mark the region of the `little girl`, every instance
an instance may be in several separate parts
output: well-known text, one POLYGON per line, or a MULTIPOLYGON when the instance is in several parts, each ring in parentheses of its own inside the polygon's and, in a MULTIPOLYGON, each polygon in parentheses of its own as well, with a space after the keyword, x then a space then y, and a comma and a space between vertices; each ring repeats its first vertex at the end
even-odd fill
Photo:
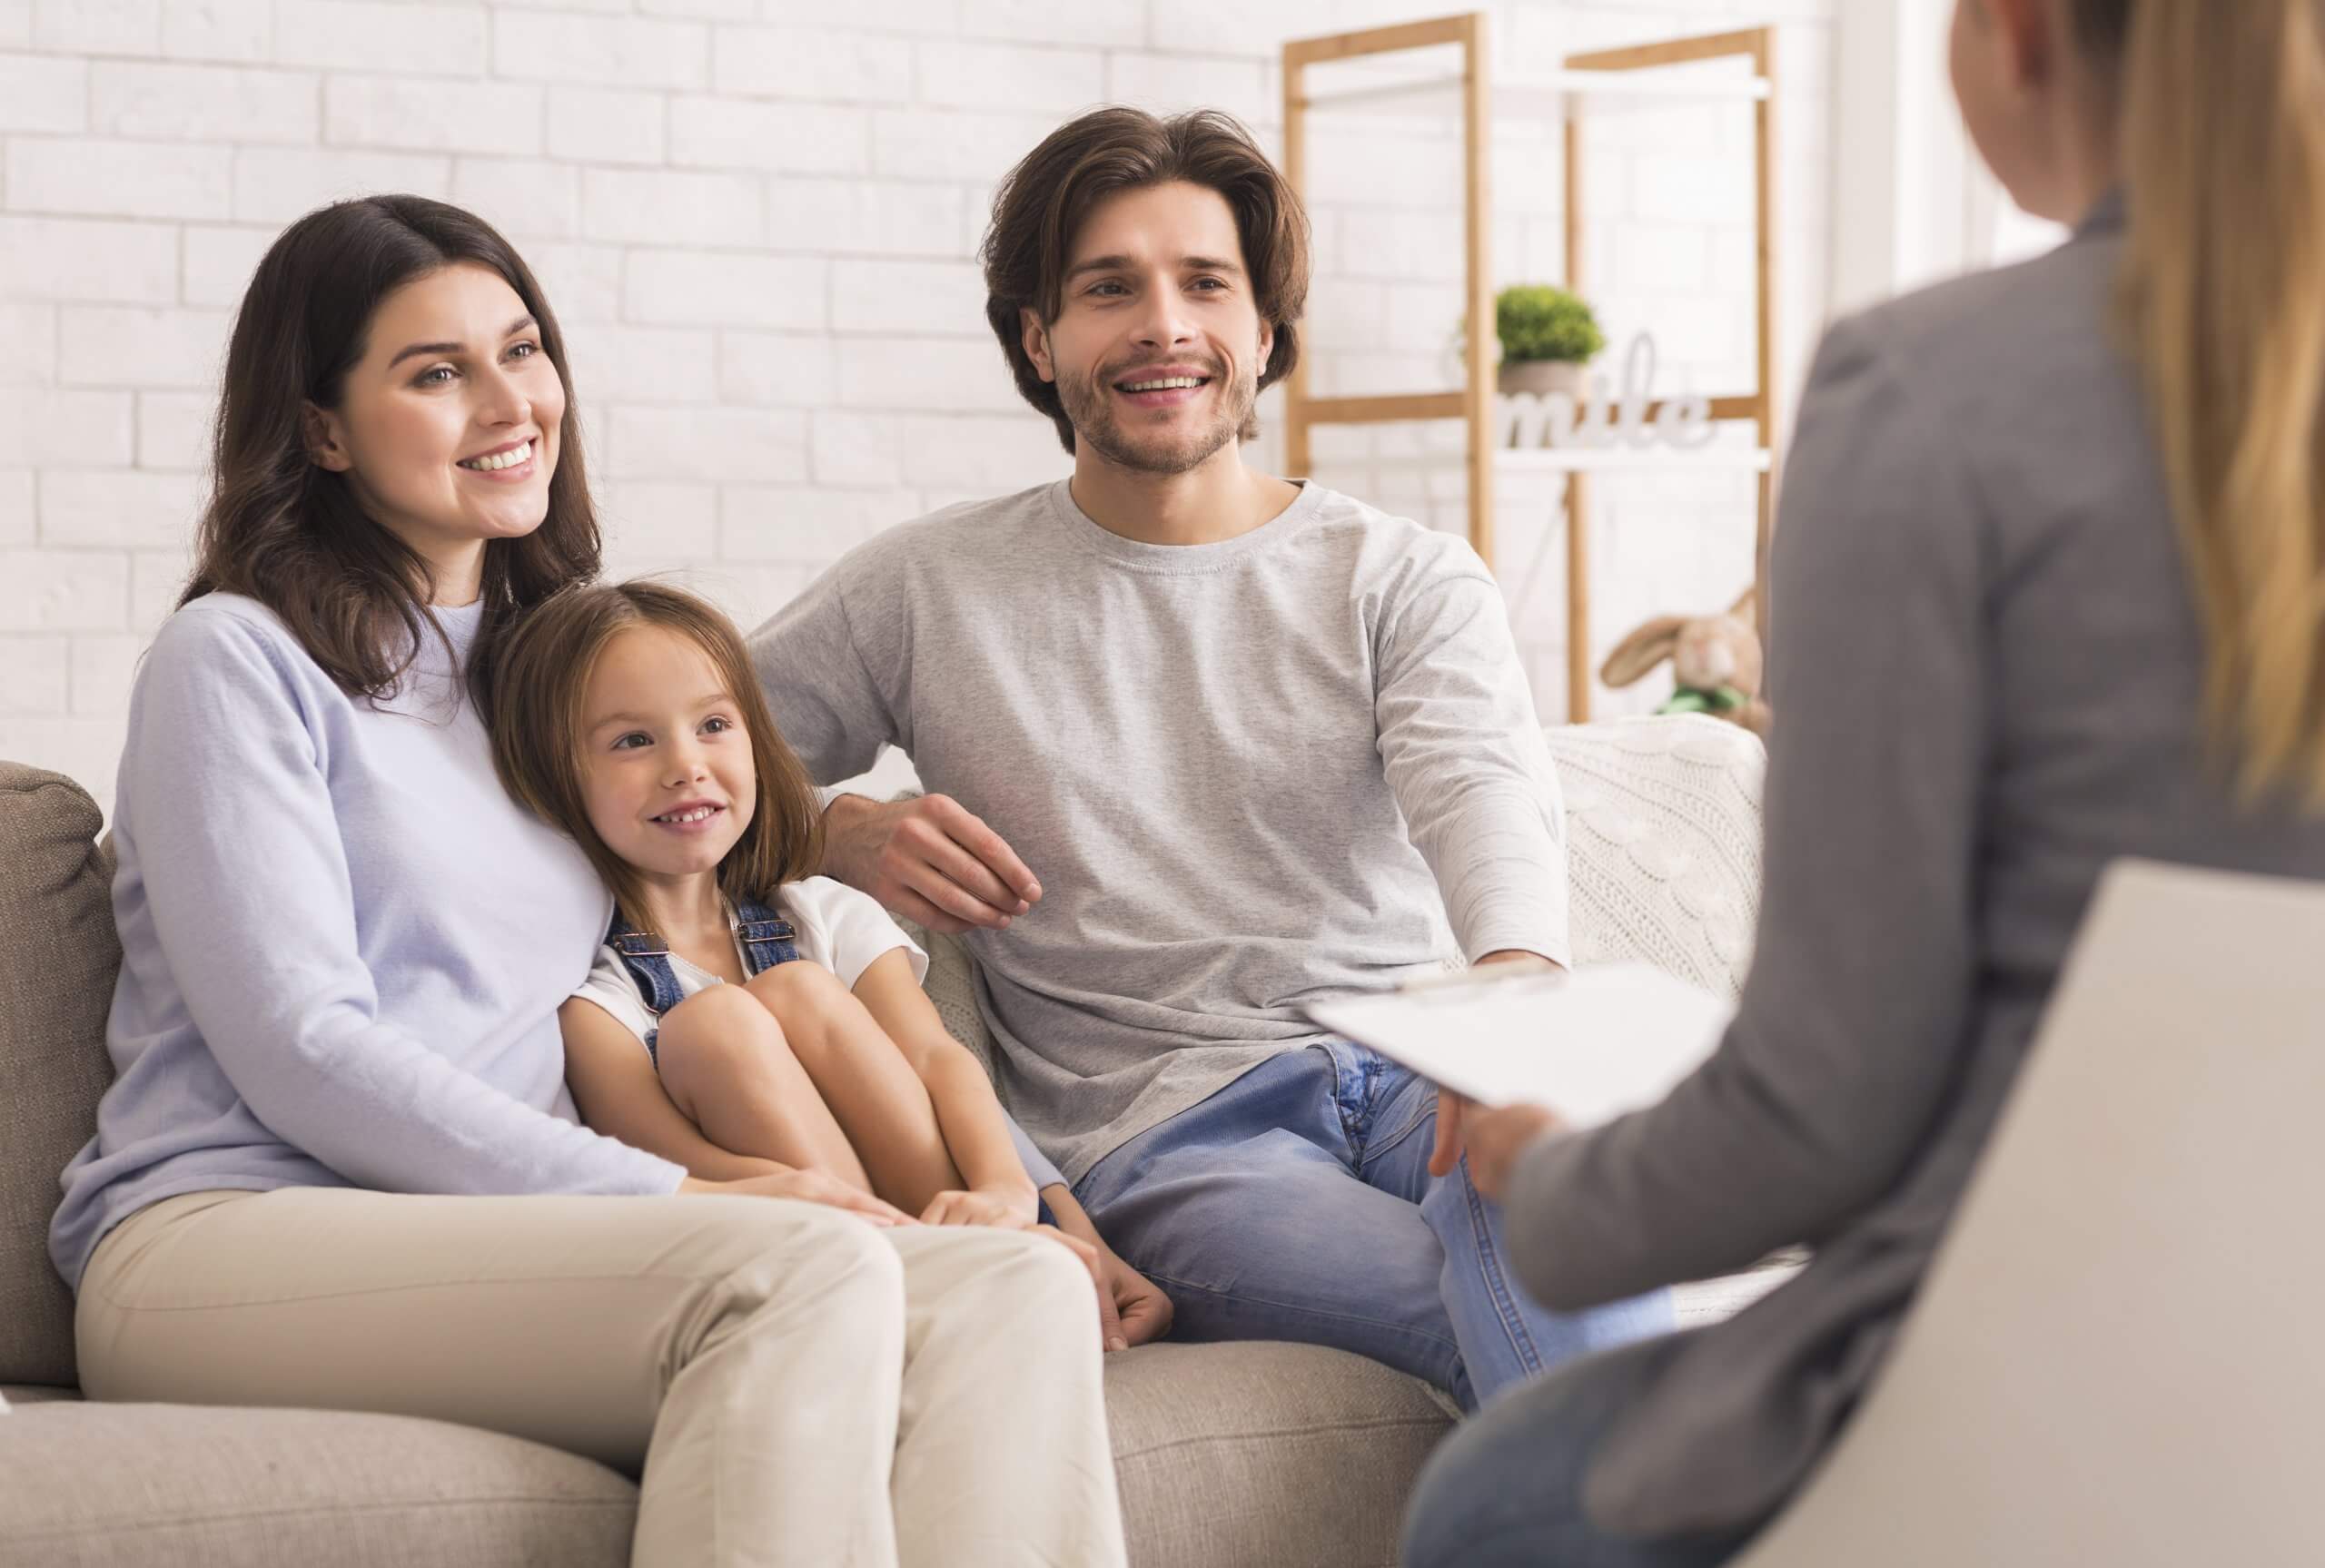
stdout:
POLYGON ((806 772, 775 727, 737 631, 721 613, 684 591, 648 582, 570 587, 545 602, 509 634, 493 679, 493 746, 500 780, 518 802, 577 840, 615 895, 615 917, 590 975, 560 1011, 570 1091, 588 1126, 717 1180, 766 1172, 767 1162, 826 1173, 930 1224, 1035 1224, 1039 1199, 1018 1139, 977 1060, 947 1033, 920 987, 927 959, 871 897, 808 871, 819 859, 820 814, 806 772))

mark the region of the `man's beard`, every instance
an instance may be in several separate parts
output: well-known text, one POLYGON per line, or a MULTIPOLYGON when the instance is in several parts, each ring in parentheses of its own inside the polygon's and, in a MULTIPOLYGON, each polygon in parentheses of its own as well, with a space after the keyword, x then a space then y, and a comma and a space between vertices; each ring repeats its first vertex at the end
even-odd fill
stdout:
POLYGON ((1113 384, 1119 375, 1084 376, 1061 370, 1057 382, 1061 402, 1078 440, 1117 467, 1134 471, 1164 476, 1181 475, 1202 465, 1241 435, 1257 399, 1256 375, 1239 371, 1232 380, 1220 374, 1215 363, 1202 368, 1211 387, 1218 390, 1213 421, 1202 428, 1182 435, 1156 436, 1141 441, 1125 431, 1113 414, 1113 384))

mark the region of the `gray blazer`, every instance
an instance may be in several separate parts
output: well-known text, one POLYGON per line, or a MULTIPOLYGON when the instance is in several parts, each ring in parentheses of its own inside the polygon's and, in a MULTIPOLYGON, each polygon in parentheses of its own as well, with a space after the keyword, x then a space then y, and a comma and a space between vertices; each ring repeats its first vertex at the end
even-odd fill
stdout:
POLYGON ((2325 819, 2284 805, 2235 810, 2199 719, 2204 645, 2136 380, 2110 327, 2124 213, 2112 197, 2050 256, 1913 295, 1834 327, 1821 348, 1801 413, 1775 549, 1771 676, 1776 719, 1766 781, 1766 878, 1756 960, 1723 1048, 1661 1105, 1583 1135, 1546 1139, 1521 1160, 1507 1214, 1519 1277, 1543 1302, 1565 1310, 1742 1267, 1779 1245, 1810 1243, 1814 1259, 1797 1277, 1733 1319, 1680 1338, 1595 1457, 1584 1501, 1600 1526, 1647 1537, 1749 1524, 1771 1513, 1804 1478, 1878 1367, 2009 1089, 2102 867, 2120 855, 2325 879, 2325 819))

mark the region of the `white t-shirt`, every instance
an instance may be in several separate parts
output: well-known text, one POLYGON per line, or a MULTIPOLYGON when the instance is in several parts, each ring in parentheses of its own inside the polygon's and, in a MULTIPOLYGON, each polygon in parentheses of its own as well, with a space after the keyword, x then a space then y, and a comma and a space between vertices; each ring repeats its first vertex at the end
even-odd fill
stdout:
MULTIPOLYGON (((899 947, 907 951, 915 982, 925 980, 929 960, 878 903, 867 895, 827 877, 813 877, 781 886, 774 902, 775 910, 793 925, 799 958, 828 969, 851 991, 873 961, 899 947)), ((611 944, 602 944, 587 980, 574 994, 592 1001, 624 1024, 642 1041, 658 1025, 658 1015, 648 1007, 635 980, 611 944)), ((668 957, 682 999, 723 981, 672 952, 668 957)), ((738 922, 736 910, 728 906, 730 926, 738 922)), ((739 938, 736 939, 738 962, 743 958, 739 938)))

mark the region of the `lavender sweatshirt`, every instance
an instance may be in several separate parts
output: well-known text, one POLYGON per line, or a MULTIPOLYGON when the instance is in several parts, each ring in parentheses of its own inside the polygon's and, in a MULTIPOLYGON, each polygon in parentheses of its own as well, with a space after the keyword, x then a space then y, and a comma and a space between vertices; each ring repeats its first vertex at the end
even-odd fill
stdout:
MULTIPOLYGON (((325 1185, 434 1194, 660 1194, 677 1189, 682 1168, 581 1128, 565 1087, 557 1009, 584 978, 608 918, 609 898, 576 846, 511 804, 494 777, 486 735, 443 646, 430 640, 397 696, 377 705, 340 690, 268 609, 237 595, 210 595, 183 608, 163 627, 136 679, 116 799, 114 906, 124 953, 107 1028, 115 1080, 99 1106, 97 1136, 68 1165, 49 1240, 54 1266, 74 1285, 104 1232, 145 1204, 193 1190, 325 1185)), ((438 612, 463 661, 481 613, 468 607, 438 612)))

